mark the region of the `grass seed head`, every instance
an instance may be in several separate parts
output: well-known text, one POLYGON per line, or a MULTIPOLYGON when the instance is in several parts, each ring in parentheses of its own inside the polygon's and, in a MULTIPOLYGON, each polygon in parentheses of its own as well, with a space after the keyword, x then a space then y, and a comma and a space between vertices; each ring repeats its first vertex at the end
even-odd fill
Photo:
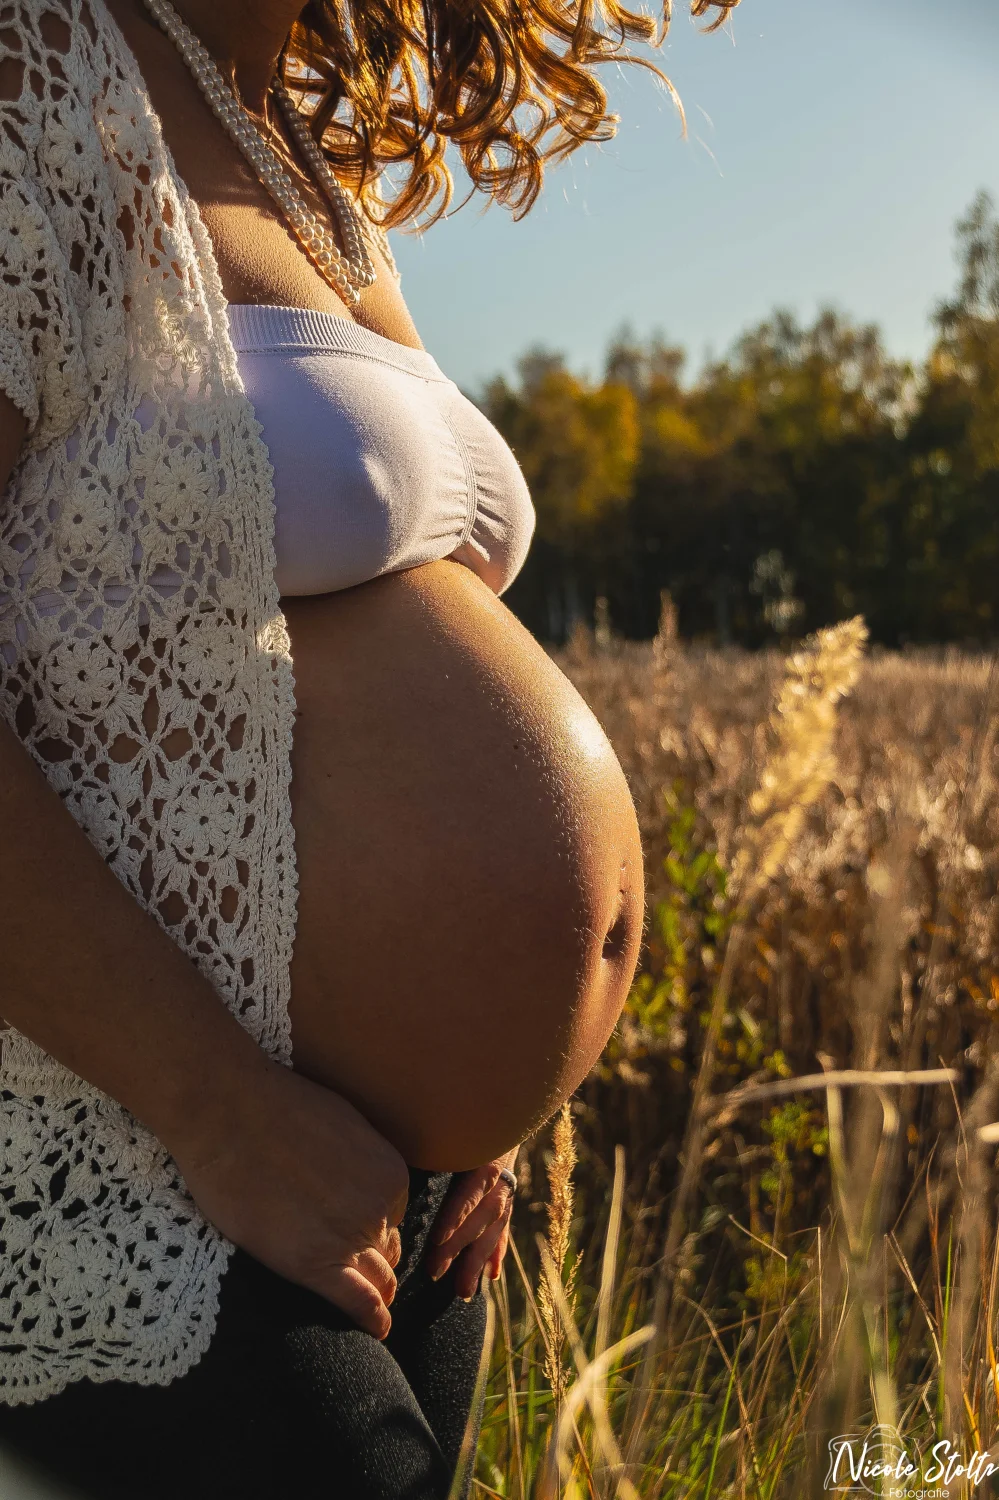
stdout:
MULTIPOLYGON (((567 1100, 555 1120, 552 1153, 548 1169, 549 1196, 548 1203, 548 1246, 554 1267, 561 1278, 566 1297, 571 1307, 576 1263, 566 1264, 569 1256, 573 1210, 573 1172, 578 1160, 570 1104, 567 1100)), ((537 1297, 546 1347, 545 1370, 558 1407, 561 1403, 566 1387, 565 1336, 561 1318, 546 1274, 542 1270, 537 1297)))
POLYGON ((803 826, 807 809, 819 799, 837 772, 834 750, 838 706, 857 681, 867 638, 867 627, 859 616, 817 633, 786 661, 786 673, 770 722, 772 745, 748 804, 748 814, 733 863, 732 888, 741 902, 748 902, 777 871, 803 826))

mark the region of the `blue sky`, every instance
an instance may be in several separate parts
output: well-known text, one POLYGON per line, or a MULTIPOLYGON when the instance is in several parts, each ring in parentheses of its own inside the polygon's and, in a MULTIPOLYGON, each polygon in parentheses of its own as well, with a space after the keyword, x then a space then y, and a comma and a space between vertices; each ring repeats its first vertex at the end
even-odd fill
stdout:
POLYGON ((927 348, 931 307, 954 283, 953 225, 980 186, 999 191, 999 0, 742 0, 728 31, 702 36, 679 1, 663 62, 685 102, 689 134, 683 141, 676 112, 650 76, 640 69, 604 69, 603 77, 623 122, 612 144, 582 150, 550 175, 534 211, 517 225, 497 206, 484 211, 474 202, 421 237, 393 236, 407 297, 424 342, 450 376, 471 392, 535 343, 564 353, 575 368, 598 373, 609 338, 626 322, 640 335, 658 331, 686 345, 695 365, 780 304, 807 318, 823 303, 881 325, 893 353, 917 356, 927 348))

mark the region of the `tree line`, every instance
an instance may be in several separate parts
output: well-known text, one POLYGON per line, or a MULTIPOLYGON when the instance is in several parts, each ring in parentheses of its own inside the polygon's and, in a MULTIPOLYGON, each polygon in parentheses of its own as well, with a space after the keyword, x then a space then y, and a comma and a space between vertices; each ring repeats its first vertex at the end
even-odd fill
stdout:
POLYGON ((755 646, 863 612, 874 639, 891 646, 925 642, 991 643, 999 633, 999 224, 992 200, 983 192, 957 227, 959 276, 955 294, 934 312, 931 350, 920 365, 889 358, 877 326, 856 326, 836 311, 823 311, 809 327, 782 310, 741 337, 727 356, 688 378, 686 352, 657 337, 641 342, 625 332, 612 343, 599 383, 572 373, 560 356, 535 350, 519 362, 516 382, 494 379, 479 402, 514 449, 532 491, 538 518, 533 551, 505 600, 538 636, 558 642, 597 610, 621 634, 639 639, 656 633, 663 590, 671 594, 682 635, 755 646))

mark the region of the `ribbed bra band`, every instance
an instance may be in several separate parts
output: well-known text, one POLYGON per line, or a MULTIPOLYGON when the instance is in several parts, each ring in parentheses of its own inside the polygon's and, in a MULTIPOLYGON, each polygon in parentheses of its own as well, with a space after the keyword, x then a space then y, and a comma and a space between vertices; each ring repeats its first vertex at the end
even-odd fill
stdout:
MULTIPOLYGON (((476 572, 497 595, 505 591, 524 563, 536 523, 528 489, 514 455, 494 426, 440 369, 428 352, 399 345, 345 318, 305 309, 230 304, 227 312, 244 388, 259 422, 274 472, 276 580, 281 597, 326 594, 402 569, 451 557, 476 572)), ((78 582, 72 578, 33 595, 38 616, 60 615, 78 582)), ((145 584, 166 600, 183 586, 183 577, 167 564, 155 566, 145 584)), ((142 571, 142 557, 135 558, 136 579, 108 579, 102 601, 114 607, 126 604, 142 571)), ((142 403, 134 415, 140 427, 155 420, 142 403)), ((66 448, 79 447, 82 435, 72 434, 66 448)))

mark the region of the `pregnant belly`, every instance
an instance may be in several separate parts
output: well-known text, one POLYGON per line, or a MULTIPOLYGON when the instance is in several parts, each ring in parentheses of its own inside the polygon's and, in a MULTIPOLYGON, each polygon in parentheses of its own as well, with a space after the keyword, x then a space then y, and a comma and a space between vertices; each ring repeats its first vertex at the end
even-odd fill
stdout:
POLYGON ((487 1161, 519 1142, 575 1088, 598 1057, 619 1015, 637 960, 643 909, 642 863, 635 813, 621 768, 598 724, 570 683, 507 609, 469 569, 444 561, 395 574, 334 595, 283 601, 292 644, 298 708, 292 758, 292 799, 299 877, 299 915, 292 973, 291 1019, 294 1066, 345 1095, 417 1166, 454 1171, 487 1161))

